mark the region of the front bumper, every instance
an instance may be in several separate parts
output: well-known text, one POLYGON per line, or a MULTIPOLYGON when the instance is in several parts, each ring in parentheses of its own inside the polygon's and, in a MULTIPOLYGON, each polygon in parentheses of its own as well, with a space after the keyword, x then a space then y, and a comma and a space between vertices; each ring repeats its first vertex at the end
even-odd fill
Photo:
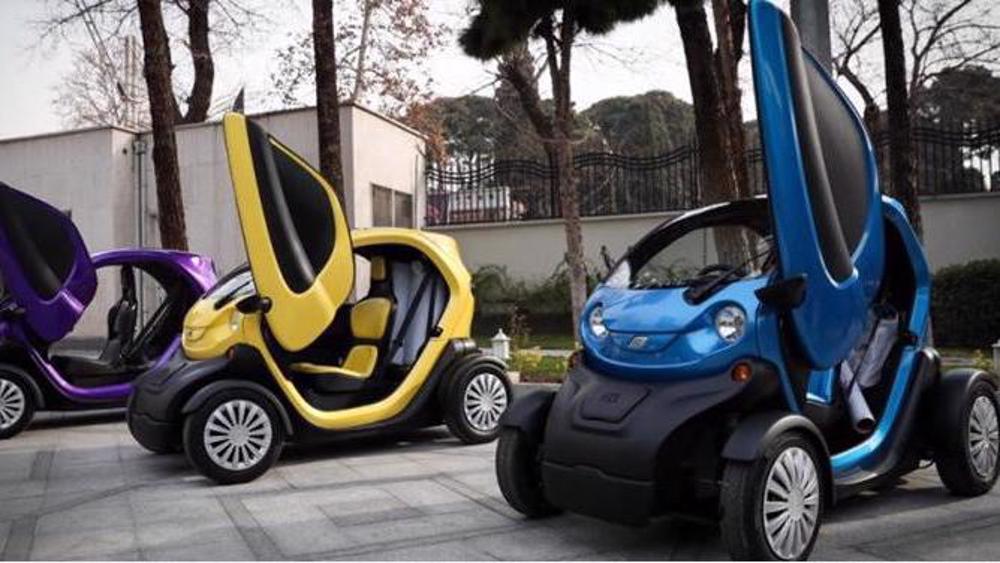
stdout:
POLYGON ((728 370, 718 375, 690 380, 652 383, 611 378, 581 365, 574 369, 555 397, 545 425, 542 470, 543 487, 548 501, 564 509, 609 520, 634 524, 641 523, 664 508, 664 499, 675 497, 671 490, 692 485, 679 479, 683 472, 665 471, 665 465, 682 466, 700 456, 714 463, 718 456, 718 449, 704 437, 724 432, 725 413, 751 408, 757 402, 778 393, 778 375, 763 363, 752 363, 755 376, 747 383, 733 382, 728 370), (677 432, 688 423, 715 408, 722 416, 706 418, 706 432, 677 432))

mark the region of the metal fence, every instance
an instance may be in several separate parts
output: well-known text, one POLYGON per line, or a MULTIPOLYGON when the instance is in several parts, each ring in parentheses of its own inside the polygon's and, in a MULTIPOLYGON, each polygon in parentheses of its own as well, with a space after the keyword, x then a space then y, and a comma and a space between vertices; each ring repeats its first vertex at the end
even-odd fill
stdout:
MULTIPOLYGON (((427 171, 427 222, 428 226, 476 223, 493 223, 557 218, 561 216, 555 175, 548 163, 524 160, 491 160, 483 158, 470 163, 453 162, 446 165, 429 165, 427 171)), ((636 157, 610 153, 583 153, 575 156, 574 164, 582 216, 601 216, 687 210, 701 206, 698 153, 695 146, 687 146, 654 157, 636 157)), ((1000 125, 991 127, 950 129, 935 127, 914 128, 914 142, 919 190, 925 195, 972 193, 1000 191, 1000 125)), ((753 146, 745 154, 753 193, 764 193, 767 183, 761 148, 753 146)), ((875 141, 884 192, 889 180, 887 136, 878 134, 875 141)))

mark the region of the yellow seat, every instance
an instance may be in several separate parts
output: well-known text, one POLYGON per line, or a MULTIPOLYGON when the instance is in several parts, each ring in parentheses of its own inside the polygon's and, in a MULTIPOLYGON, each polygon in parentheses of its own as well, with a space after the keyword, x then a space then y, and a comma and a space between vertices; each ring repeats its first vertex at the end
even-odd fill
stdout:
POLYGON ((304 362, 295 363, 290 366, 292 370, 303 374, 326 375, 335 375, 361 380, 369 378, 374 372, 378 362, 379 347, 387 331, 392 310, 392 300, 380 297, 372 297, 360 301, 352 308, 350 320, 352 335, 355 342, 342 365, 334 366, 304 362))

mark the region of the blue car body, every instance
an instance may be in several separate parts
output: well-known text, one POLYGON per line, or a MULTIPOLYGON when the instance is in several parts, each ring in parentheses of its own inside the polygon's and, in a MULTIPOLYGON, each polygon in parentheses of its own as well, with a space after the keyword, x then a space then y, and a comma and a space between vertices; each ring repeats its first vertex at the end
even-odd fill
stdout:
MULTIPOLYGON (((750 0, 748 15, 753 75, 768 188, 766 196, 719 204, 688 213, 653 230, 628 251, 586 302, 578 328, 583 352, 558 392, 538 393, 513 404, 503 423, 538 445, 539 476, 546 505, 624 523, 641 523, 665 511, 717 516, 722 468, 731 462, 753 462, 772 437, 785 431, 808 437, 822 454, 821 470, 826 503, 894 479, 930 457, 933 431, 927 398, 959 384, 941 385, 939 356, 928 345, 931 280, 923 249, 900 204, 880 193, 874 148, 859 115, 828 73, 800 46, 793 24, 771 0, 750 0), (846 407, 838 382, 838 369, 868 333, 873 309, 885 305, 899 313, 898 336, 870 395, 876 423, 867 435, 844 423, 846 407), (761 266, 725 264, 725 245, 715 238, 715 257, 694 274, 658 274, 649 281, 641 272, 657 253, 700 229, 746 228, 735 241, 766 243, 761 266)), ((953 394, 940 400, 962 405, 965 397, 953 394)), ((967 383, 981 376, 964 374, 967 383)))

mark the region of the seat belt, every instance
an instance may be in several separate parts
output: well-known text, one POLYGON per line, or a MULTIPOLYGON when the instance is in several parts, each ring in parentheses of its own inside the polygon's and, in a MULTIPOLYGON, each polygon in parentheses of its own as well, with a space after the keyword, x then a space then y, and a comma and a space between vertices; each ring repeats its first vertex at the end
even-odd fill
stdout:
POLYGON ((415 316, 416 312, 419 307, 421 297, 426 290, 433 277, 433 273, 429 270, 424 276, 417 290, 411 300, 411 305, 404 318, 396 338, 391 342, 389 351, 386 357, 388 362, 392 362, 392 359, 398 351, 403 342, 406 333, 415 316))

